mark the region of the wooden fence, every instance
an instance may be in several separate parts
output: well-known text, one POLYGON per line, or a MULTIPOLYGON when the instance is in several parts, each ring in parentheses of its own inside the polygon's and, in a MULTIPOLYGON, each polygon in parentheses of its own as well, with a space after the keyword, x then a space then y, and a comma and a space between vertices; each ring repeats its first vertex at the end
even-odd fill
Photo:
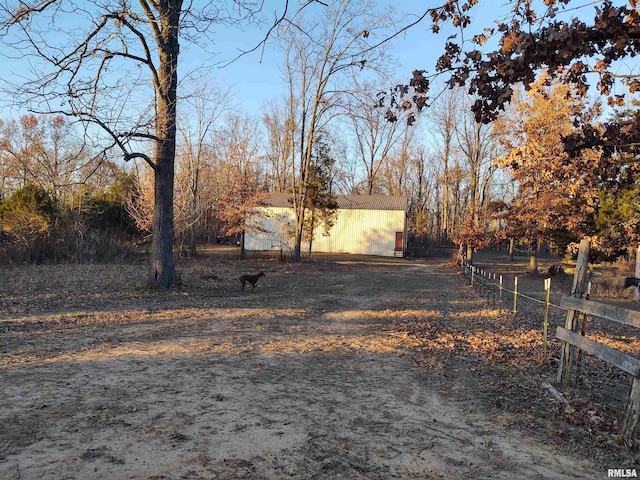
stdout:
MULTIPOLYGON (((640 329, 640 312, 628 310, 613 306, 569 296, 562 296, 561 305, 569 310, 567 324, 573 323, 564 327, 557 327, 556 337, 566 344, 570 345, 599 358, 631 375, 633 379, 622 425, 621 432, 624 436, 631 437, 640 417, 640 360, 624 353, 588 338, 583 331, 577 333, 575 324, 569 319, 577 316, 577 312, 593 315, 611 321, 635 327, 640 329)), ((561 362, 558 377, 558 383, 570 384, 573 371, 576 367, 573 360, 569 362, 561 362)))
POLYGON ((507 294, 513 294, 513 313, 517 313, 517 301, 520 296, 545 305, 543 324, 543 349, 546 357, 548 314, 549 306, 560 308, 567 311, 565 327, 557 327, 556 336, 562 343, 562 356, 556 381, 561 384, 572 384, 577 375, 576 349, 599 358, 631 375, 632 383, 620 432, 627 437, 631 437, 640 418, 640 359, 631 356, 586 337, 585 332, 580 329, 579 316, 584 315, 591 315, 629 326, 640 328, 640 312, 594 302, 588 300, 589 285, 587 280, 589 240, 582 240, 580 247, 573 284, 570 296, 562 296, 559 306, 551 304, 549 300, 550 284, 548 278, 545 282, 545 301, 526 296, 518 292, 517 276, 514 280, 514 290, 505 287, 502 277, 480 270, 463 260, 461 265, 468 276, 468 283, 480 293, 488 298, 494 307, 498 304, 501 309, 507 294))

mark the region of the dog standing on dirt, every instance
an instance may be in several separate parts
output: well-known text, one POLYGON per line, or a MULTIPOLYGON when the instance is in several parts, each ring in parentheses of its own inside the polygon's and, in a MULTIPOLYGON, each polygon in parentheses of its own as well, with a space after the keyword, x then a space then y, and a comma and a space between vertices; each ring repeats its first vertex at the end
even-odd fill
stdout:
POLYGON ((259 279, 263 276, 265 276, 265 272, 260 272, 254 275, 243 275, 240 277, 240 281, 242 285, 242 290, 244 291, 247 282, 248 283, 252 285, 252 291, 254 291, 257 283, 259 279))

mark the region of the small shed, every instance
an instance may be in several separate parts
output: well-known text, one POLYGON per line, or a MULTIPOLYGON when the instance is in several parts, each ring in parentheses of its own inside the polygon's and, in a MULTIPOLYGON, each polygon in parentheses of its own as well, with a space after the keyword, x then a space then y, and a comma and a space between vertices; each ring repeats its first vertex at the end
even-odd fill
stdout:
MULTIPOLYGON (((336 195, 338 207, 335 222, 328 235, 324 235, 322 227, 318 227, 312 245, 312 252, 343 253, 400 257, 405 256, 407 241, 408 196, 374 195, 336 195)), ((249 228, 245 236, 245 249, 250 250, 271 250, 290 251, 294 247, 293 234, 295 227, 295 215, 289 194, 273 194, 268 197, 251 223, 258 228, 249 228)), ((302 245, 302 251, 308 251, 308 243, 302 245)))

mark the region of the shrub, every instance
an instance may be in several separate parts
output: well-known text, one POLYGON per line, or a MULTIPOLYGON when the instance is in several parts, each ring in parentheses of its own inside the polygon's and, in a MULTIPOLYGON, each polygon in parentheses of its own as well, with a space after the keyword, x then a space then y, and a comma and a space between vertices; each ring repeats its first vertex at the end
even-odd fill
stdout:
POLYGON ((32 261, 41 261, 50 245, 48 240, 59 214, 58 208, 55 202, 43 188, 32 183, 28 183, 14 192, 11 196, 0 204, 0 219, 3 235, 3 244, 5 253, 10 253, 15 260, 32 261))

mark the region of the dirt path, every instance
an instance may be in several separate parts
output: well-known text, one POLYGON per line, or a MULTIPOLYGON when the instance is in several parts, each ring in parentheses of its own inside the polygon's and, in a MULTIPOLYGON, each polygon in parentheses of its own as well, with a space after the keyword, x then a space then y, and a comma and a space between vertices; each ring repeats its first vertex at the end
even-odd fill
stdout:
POLYGON ((438 313, 453 307, 446 294, 455 279, 426 267, 395 264, 370 267, 346 265, 306 276, 286 271, 270 272, 256 294, 240 294, 235 285, 212 294, 193 290, 159 307, 140 309, 138 303, 125 301, 118 309, 16 316, 0 322, 3 356, 0 363, 0 479, 318 479, 467 478, 526 479, 607 478, 586 459, 571 458, 515 431, 508 431, 493 419, 467 413, 459 406, 443 400, 433 389, 430 375, 411 361, 411 340, 389 329, 394 317, 438 313))

